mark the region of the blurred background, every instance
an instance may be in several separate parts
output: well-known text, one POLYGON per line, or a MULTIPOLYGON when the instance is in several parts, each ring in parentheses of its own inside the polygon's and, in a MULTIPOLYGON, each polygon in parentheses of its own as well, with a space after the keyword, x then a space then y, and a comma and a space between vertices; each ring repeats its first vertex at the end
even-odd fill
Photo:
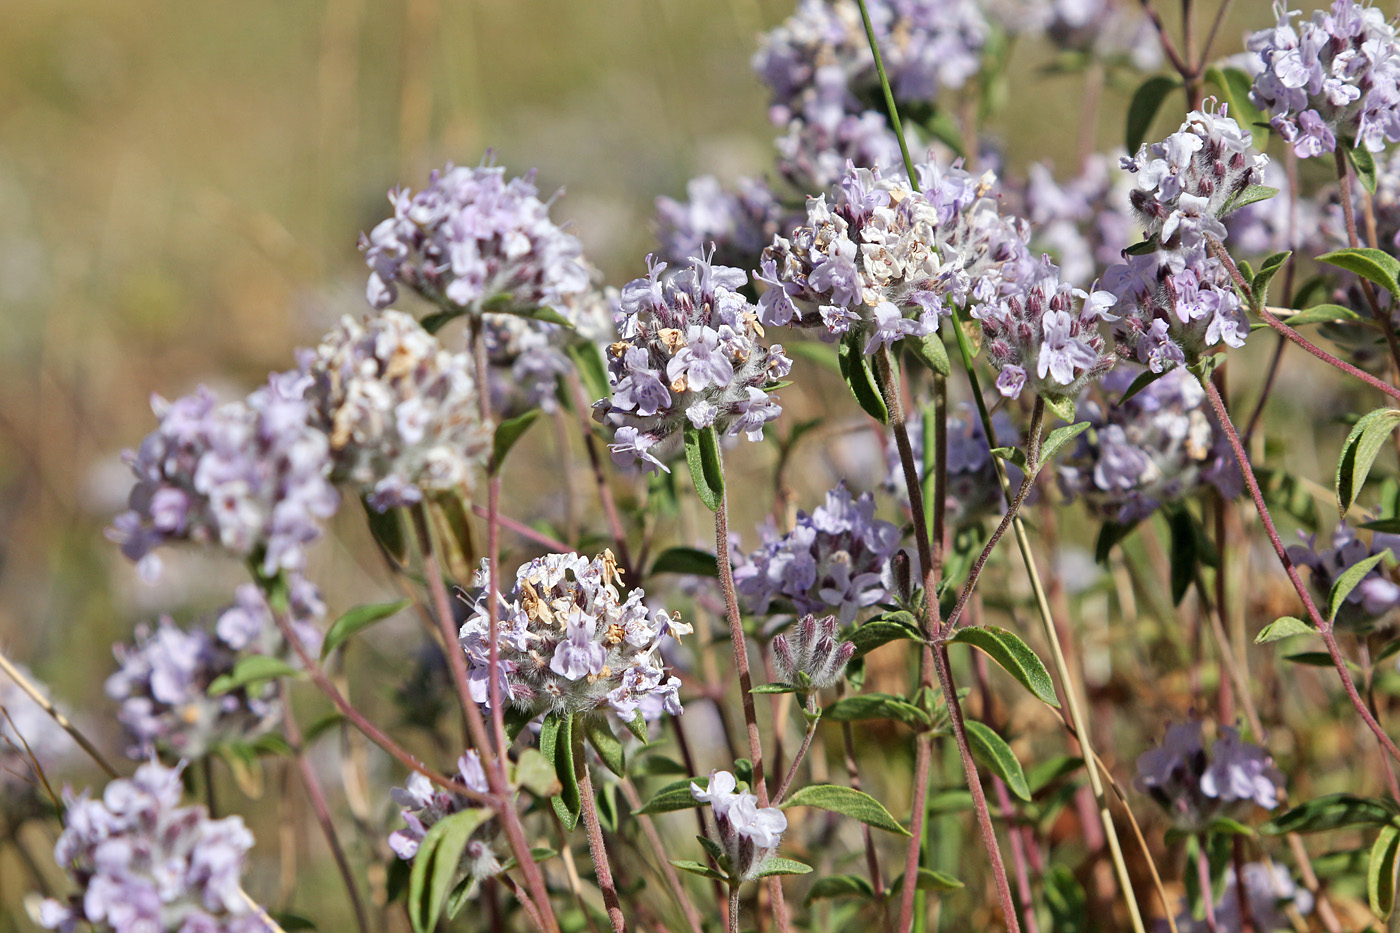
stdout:
MULTIPOLYGON (((0 33, 0 514, 0 647, 32 668, 118 758, 121 744, 101 683, 114 667, 108 646, 163 611, 189 617, 223 603, 240 576, 238 566, 171 554, 160 586, 146 586, 102 534, 131 485, 119 455, 154 426, 149 396, 176 397, 205 382, 227 397, 242 396, 273 370, 291 368, 293 347, 313 344, 338 316, 367 311, 357 236, 387 214, 385 191, 398 184, 421 188, 431 168, 493 157, 513 175, 537 167, 541 192, 565 189, 553 217, 568 220, 612 286, 643 272, 656 196, 682 196, 687 179, 707 172, 725 179, 768 171, 773 159, 765 93, 748 66, 759 34, 790 15, 792 0, 609 0, 242 0, 236 4, 196 0, 8 0, 0 33)), ((1072 175, 1084 78, 1045 71, 1054 52, 1029 40, 1015 49, 1006 106, 988 128, 1013 172, 1046 159, 1072 175)), ((362 529, 347 521, 345 536, 320 545, 318 576, 334 613, 360 601, 389 596, 362 529)), ((0 930, 30 929, 17 900, 26 887, 11 858, 0 856, 0 930)), ((1272 23, 1264 0, 1236 3, 1216 48, 1221 55, 1238 51, 1243 31, 1272 23)), ((1311 450, 1312 414, 1299 422, 1290 466, 1327 484, 1332 453, 1311 450)), ((1122 113, 1134 84, 1110 84, 1100 108, 1099 148, 1122 144, 1122 113)), ((507 484, 507 513, 529 514, 529 481, 507 484)), ((1240 373, 1262 369, 1272 345, 1261 342, 1241 353, 1240 373)), ((1281 407, 1305 403, 1322 412, 1341 403, 1322 391, 1307 399, 1279 394, 1281 407)), ((823 489, 841 466, 825 461, 804 489, 823 489)), ((81 763, 56 775, 81 785, 96 776, 81 763)), ((1169 130, 1182 116, 1175 98, 1158 119, 1169 130)), ((1297 379, 1309 380, 1323 369, 1295 359, 1297 379)), ((270 805, 249 823, 273 826, 278 809, 270 805)), ((51 826, 30 841, 46 857, 51 826)), ((854 413, 843 391, 827 394, 854 413)))

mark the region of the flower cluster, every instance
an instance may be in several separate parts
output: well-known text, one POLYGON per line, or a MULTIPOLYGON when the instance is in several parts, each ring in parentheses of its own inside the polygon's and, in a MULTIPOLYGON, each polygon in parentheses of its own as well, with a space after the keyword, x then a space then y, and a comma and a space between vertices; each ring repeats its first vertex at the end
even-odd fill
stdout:
MULTIPOLYGON (((1082 498, 1099 517, 1123 524, 1136 523, 1161 507, 1187 498, 1209 483, 1228 501, 1242 491, 1242 479, 1226 440, 1205 403, 1205 393, 1197 379, 1186 369, 1173 369, 1124 402, 1090 401, 1079 405, 1080 419, 1091 425, 1062 459, 1058 474, 1061 487, 1069 498, 1082 498)), ((1134 365, 1114 372, 1102 384, 1109 398, 1120 396, 1143 371, 1134 365)))
MULTIPOLYGON (((249 741, 277 726, 282 712, 274 685, 248 686, 213 695, 208 690, 216 679, 232 672, 238 660, 249 654, 281 655, 287 652, 263 594, 254 583, 238 587, 234 603, 219 614, 212 633, 199 628, 183 630, 167 617, 154 628, 138 626, 134 643, 113 646, 119 669, 106 680, 106 695, 120 703, 118 717, 131 741, 126 754, 135 759, 146 759, 158 751, 176 757, 201 757, 223 743, 249 741)), ((294 574, 289 593, 294 630, 309 652, 319 651, 320 633, 312 620, 326 611, 314 584, 294 574)))
MULTIPOLYGON (((1310 913, 1314 903, 1312 894, 1305 888, 1299 888, 1280 863, 1251 862, 1243 864, 1244 892, 1249 909, 1248 914, 1252 930, 1269 932, 1294 929, 1287 912, 1289 906, 1304 915, 1310 913)), ((1177 933, 1205 933, 1246 930, 1245 917, 1240 900, 1240 888, 1234 865, 1225 869, 1224 889, 1214 908, 1214 928, 1204 918, 1197 920, 1188 910, 1176 918, 1177 933)))
MULTIPOLYGON (((54 724, 48 712, 6 675, 0 672, 0 826, 13 833, 23 821, 44 814, 46 799, 36 768, 36 763, 48 772, 72 762, 75 746, 54 724)), ((23 665, 16 665, 21 675, 32 684, 37 682, 23 665)))
POLYGON ((489 165, 473 169, 449 165, 441 172, 433 172, 428 186, 415 195, 405 188, 389 192, 394 216, 381 222, 359 243, 371 271, 366 296, 373 308, 385 309, 396 300, 400 282, 435 303, 463 311, 527 311, 544 305, 557 309, 567 296, 585 290, 589 274, 581 261, 581 243, 549 219, 550 202, 541 202, 531 174, 506 181, 503 167, 489 165))
MULTIPOLYGON (((1376 532, 1369 546, 1359 538, 1355 530, 1343 522, 1334 530, 1331 548, 1319 548, 1315 536, 1300 534, 1306 544, 1289 546, 1288 553, 1294 562, 1310 569, 1310 582, 1318 607, 1325 607, 1332 587, 1341 575, 1357 563, 1375 555, 1389 552, 1393 556, 1400 556, 1400 536, 1376 532)), ((1337 620, 1340 624, 1359 631, 1369 631, 1383 617, 1400 605, 1400 588, 1383 565, 1379 564, 1370 570, 1352 590, 1338 611, 1337 620)))
POLYGON ((1134 251, 1104 274, 1103 286, 1117 297, 1112 310, 1122 317, 1113 330, 1122 354, 1133 356, 1157 373, 1174 364, 1195 364, 1204 350, 1222 342, 1234 347, 1242 346, 1250 328, 1226 265, 1212 252, 1211 243, 1224 241, 1227 232, 1219 217, 1245 188, 1258 182, 1267 159, 1252 148, 1250 138, 1222 108, 1217 114, 1194 110, 1178 131, 1162 142, 1143 147, 1133 159, 1124 158, 1121 165, 1137 179, 1130 201, 1148 236, 1148 251, 1134 251))
POLYGON ((468 486, 490 450, 491 431, 481 422, 469 355, 450 353, 410 315, 388 310, 359 322, 347 315, 314 351, 304 351, 300 363, 308 381, 307 398, 313 405, 315 423, 328 436, 335 478, 364 488, 371 504, 380 510, 420 502, 425 492, 448 491, 468 486))
POLYGON ((1105 341, 1099 329, 1104 310, 1115 302, 1113 294, 1098 290, 1088 293, 1061 280, 1058 268, 1045 255, 1031 283, 972 308, 969 315, 980 321, 990 363, 1000 371, 995 385, 1002 396, 1016 399, 1026 389, 1046 399, 1075 399, 1089 382, 1102 376, 1113 366, 1115 355, 1105 351, 1105 341))
POLYGON ((1377 153, 1400 139, 1400 49, 1395 30, 1380 9, 1350 0, 1335 0, 1329 12, 1320 10, 1294 27, 1292 19, 1300 14, 1276 3, 1277 25, 1250 35, 1247 46, 1261 58, 1263 69, 1256 75, 1251 92, 1251 101, 1270 114, 1272 126, 1289 142, 1298 158, 1310 158, 1334 152, 1339 138, 1377 153))
MULTIPOLYGON (((571 713, 610 709, 626 720, 635 717, 644 702, 659 702, 667 713, 680 714, 679 679, 666 674, 660 654, 662 639, 687 634, 692 627, 660 610, 648 611, 643 589, 632 589, 624 601, 617 590, 622 577, 609 550, 591 561, 577 554, 548 554, 520 566, 513 590, 497 599, 500 694, 511 706, 536 714, 554 711, 571 713)), ((460 629, 460 643, 469 658, 471 694, 478 703, 490 703, 490 630, 485 591, 475 602, 473 614, 460 629)))
POLYGON ((986 198, 994 179, 989 175, 977 179, 959 168, 942 169, 932 163, 917 166, 923 193, 915 192, 907 183, 849 165, 829 204, 825 196, 807 199, 807 224, 794 229, 790 238, 777 237, 764 252, 756 279, 769 287, 758 301, 763 324, 817 329, 830 337, 852 333, 865 337, 864 352, 868 354, 907 336, 924 337, 936 332, 940 316, 949 313, 948 302, 965 303, 973 296, 990 301, 1001 289, 1005 265, 1027 257, 1021 230, 998 214, 993 200, 986 198))
POLYGON ((827 493, 825 503, 809 514, 799 511, 795 528, 780 537, 769 524, 761 529, 762 543, 754 552, 735 556, 734 577, 737 590, 755 614, 768 614, 775 599, 790 603, 799 614, 814 614, 833 609, 844 624, 853 621, 860 609, 889 598, 887 566, 899 545, 899 530, 894 524, 875 518, 875 500, 869 492, 854 500, 843 483, 827 493))
MULTIPOLYGON (((443 818, 470 808, 472 804, 461 796, 434 786, 430 780, 416 771, 407 778, 404 787, 391 789, 391 799, 399 806, 406 828, 394 831, 389 838, 389 846, 401 860, 410 861, 414 858, 429 829, 443 818)), ((483 879, 499 874, 503 868, 492 846, 498 831, 497 822, 493 819, 483 823, 470 834, 461 858, 461 869, 470 880, 469 897, 483 879)), ((458 776, 464 786, 479 794, 488 794, 489 786, 478 752, 469 749, 458 760, 458 776)))
POLYGON ((219 545, 244 558, 262 555, 262 571, 270 576, 281 569, 300 570, 305 564, 305 547, 320 536, 323 522, 334 513, 340 500, 328 477, 332 467, 328 437, 312 423, 313 411, 304 397, 309 379, 295 372, 272 375, 268 384, 243 400, 220 405, 205 388, 171 403, 156 396, 152 403, 161 425, 144 439, 138 451, 125 455, 138 480, 130 493, 129 510, 116 517, 108 534, 149 580, 159 573, 159 560, 151 551, 172 540, 219 545))
POLYGON ((618 322, 619 339, 607 351, 613 396, 594 402, 594 419, 616 427, 612 458, 621 466, 639 461, 648 471, 669 470, 662 459, 679 451, 685 423, 700 428, 711 426, 728 435, 744 434, 750 441, 761 441, 764 424, 777 418, 782 409, 769 392, 792 368, 780 345, 762 346, 763 331, 753 304, 737 291, 747 283, 747 275, 738 269, 712 264, 709 256, 692 258, 688 267, 662 279, 666 264, 649 257, 649 274, 623 287, 618 322))
POLYGON ((764 247, 798 220, 777 199, 763 179, 740 177, 734 190, 727 189, 713 176, 706 175, 692 179, 686 185, 686 200, 680 201, 665 196, 656 198, 656 232, 659 242, 658 256, 669 264, 680 266, 709 247, 714 249, 712 260, 717 264, 742 268, 754 268, 764 247))
POLYGON ((40 907, 41 925, 68 933, 85 921, 102 930, 123 931, 156 930, 207 931, 211 933, 259 933, 272 929, 242 892, 241 875, 253 838, 239 816, 212 820, 203 806, 179 807, 182 790, 179 768, 168 768, 154 762, 140 766, 133 777, 109 782, 100 801, 65 791, 64 829, 55 846, 54 858, 80 890, 66 901, 47 899, 40 907))
POLYGON ((1282 796, 1283 774, 1273 767, 1272 760, 1262 748, 1242 741, 1236 730, 1224 726, 1208 757, 1203 745, 1201 722, 1193 721, 1169 727, 1163 744, 1144 753, 1137 759, 1137 785, 1165 809, 1180 828, 1191 830, 1203 829, 1214 819, 1238 809, 1237 805, 1252 802, 1266 809, 1276 808, 1282 796))
POLYGON ((855 650, 855 643, 839 640, 836 617, 828 615, 820 620, 809 614, 803 617, 795 626, 790 639, 787 633, 776 635, 772 643, 775 670, 780 681, 818 690, 835 685, 840 679, 855 650))
MULTIPOLYGON (((963 403, 960 415, 950 416, 947 423, 946 482, 946 515, 949 526, 955 529, 968 526, 987 516, 995 513, 1002 501, 1002 492, 988 441, 980 419, 970 403, 963 403)), ((908 492, 896 444, 891 437, 886 448, 886 478, 882 487, 907 504, 908 492)), ((1020 435, 1007 412, 1001 409, 993 415, 993 426, 999 446, 1020 446, 1020 435)), ((921 482, 924 474, 924 424, 921 418, 909 422, 907 426, 916 472, 921 482)), ((1004 464, 1012 488, 1018 488, 1024 478, 1021 470, 1009 461, 1004 464)))
POLYGON ((484 316, 483 337, 490 366, 488 377, 492 411, 501 417, 512 417, 535 407, 551 412, 558 408, 559 378, 574 370, 575 365, 567 350, 570 345, 580 341, 603 347, 614 339, 613 311, 617 298, 615 289, 591 288, 581 294, 571 296, 563 302, 564 315, 575 326, 567 328, 559 324, 515 315, 489 314, 484 316))
POLYGON ((718 841, 729 863, 726 867, 731 878, 741 882, 751 880, 759 876, 775 853, 787 828, 787 820, 782 810, 775 807, 758 808, 756 795, 737 790, 735 775, 726 771, 712 771, 704 788, 697 782, 690 783, 690 791, 695 800, 710 804, 715 818, 718 841))

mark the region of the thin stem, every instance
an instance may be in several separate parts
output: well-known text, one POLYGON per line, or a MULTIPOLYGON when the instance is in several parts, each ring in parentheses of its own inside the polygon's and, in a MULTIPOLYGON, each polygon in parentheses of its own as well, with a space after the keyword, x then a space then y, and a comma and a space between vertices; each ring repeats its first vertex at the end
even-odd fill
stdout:
MULTIPOLYGON (((670 863, 662 840, 650 815, 638 813, 637 818, 657 860, 657 865, 684 915, 692 933, 703 933, 703 924, 697 909, 687 893, 675 869, 670 863)), ((624 778, 618 783, 623 795, 634 813, 642 808, 643 803, 635 786, 630 779, 624 778)))
POLYGON ((619 901, 597 812, 595 792, 591 780, 590 769, 585 759, 579 778, 579 791, 582 813, 586 829, 590 853, 599 885, 614 933, 626 933, 626 923, 619 901))
POLYGON ((337 832, 323 791, 315 771, 304 754, 303 737, 293 711, 288 683, 284 680, 280 683, 285 736, 290 746, 315 816, 330 849, 343 884, 350 899, 359 933, 368 933, 369 923, 355 880, 354 875, 337 832))
MULTIPOLYGON (((501 526, 515 532, 528 540, 547 548, 554 552, 565 553, 577 553, 577 549, 557 539, 542 533, 531 527, 517 520, 498 514, 497 520, 501 526)), ((473 502, 472 507, 473 512, 480 517, 488 517, 489 510, 473 502)))
POLYGON ((912 161, 891 86, 888 80, 878 42, 865 0, 858 0, 864 27, 872 53, 887 110, 887 116, 900 146, 902 158, 909 178, 910 185, 917 191, 918 184, 912 161))
MULTIPOLYGON (((1196 860, 1198 877, 1198 884, 1204 908, 1204 915, 1207 928, 1211 933, 1215 933, 1219 930, 1213 900, 1213 887, 1210 876, 1209 865, 1203 838, 1198 837, 1196 841, 1197 845, 1197 856, 1196 860)), ((1237 879, 1237 885, 1242 884, 1242 879, 1237 879)))
POLYGON ((810 693, 805 707, 806 711, 807 727, 800 745, 789 768, 772 800, 772 805, 777 806, 781 803, 796 774, 798 768, 808 751, 820 720, 820 713, 816 710, 816 693, 810 693))
POLYGON ((1184 77, 1190 75, 1193 70, 1184 60, 1166 30, 1159 15, 1151 5, 1150 0, 1140 0, 1140 4, 1157 32, 1162 49, 1175 70, 1184 77))
POLYGON ((1223 401, 1216 387, 1207 380, 1203 380, 1203 385, 1220 424, 1227 436, 1267 535, 1295 590, 1302 600, 1314 626, 1322 637, 1354 708, 1371 730, 1387 753, 1400 762, 1400 750, 1376 721, 1358 693, 1332 631, 1332 623, 1323 619, 1279 537, 1249 461, 1223 401))
POLYGON ((728 933, 740 933, 739 916, 740 904, 739 885, 735 884, 731 884, 729 889, 728 910, 728 933))
POLYGON ((92 742, 60 711, 51 703, 19 669, 0 650, 0 667, 20 688, 26 695, 43 709, 60 727, 64 729, 110 778, 119 778, 119 773, 105 758, 92 742))
MULTIPOLYGON (((1351 183, 1351 170, 1343 148, 1338 145, 1334 151, 1344 219, 1350 248, 1359 248, 1359 239, 1354 214, 1351 183)), ((1390 316, 1382 312, 1372 283, 1363 277, 1360 282, 1376 325, 1384 335, 1398 374, 1400 374, 1400 343, 1390 323, 1390 316)))
POLYGON ((1213 44, 1234 0, 1222 0, 1218 8, 1200 51, 1196 66, 1197 71, 1205 70, 1213 44))

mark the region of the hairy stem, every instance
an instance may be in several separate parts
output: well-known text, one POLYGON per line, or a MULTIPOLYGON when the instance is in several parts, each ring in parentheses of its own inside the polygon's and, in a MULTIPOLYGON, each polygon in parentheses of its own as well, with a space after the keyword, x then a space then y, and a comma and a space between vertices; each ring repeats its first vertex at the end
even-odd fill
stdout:
POLYGON ((579 793, 590 853, 609 919, 614 933, 626 933, 626 922, 622 912, 597 811, 596 799, 588 763, 584 761, 579 778, 579 793))
POLYGON ((773 806, 778 806, 783 799, 795 776, 799 766, 807 754, 816 731, 820 718, 816 705, 816 694, 811 692, 808 696, 805 706, 807 725, 803 738, 790 766, 772 800, 773 806))
MULTIPOLYGON (((1343 146, 1337 146, 1334 151, 1335 162, 1340 188, 1340 196, 1349 247, 1358 248, 1360 243, 1355 220, 1351 182, 1351 172, 1343 146)), ((1381 310, 1373 284, 1363 277, 1359 280, 1376 325, 1385 337, 1397 374, 1400 375, 1400 343, 1390 322, 1389 315, 1381 310)))

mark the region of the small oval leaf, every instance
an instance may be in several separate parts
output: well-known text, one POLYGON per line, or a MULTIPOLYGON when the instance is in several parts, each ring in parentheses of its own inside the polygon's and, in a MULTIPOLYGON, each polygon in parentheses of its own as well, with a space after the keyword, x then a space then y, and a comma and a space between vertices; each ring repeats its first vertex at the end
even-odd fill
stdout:
POLYGON ((1015 634, 1005 629, 993 626, 962 628, 949 642, 969 644, 980 649, 1043 702, 1055 708, 1060 707, 1051 678, 1044 664, 1030 647, 1015 634))
POLYGON ((1179 86, 1176 78, 1165 76, 1155 76, 1148 79, 1136 89, 1130 102, 1126 122, 1125 144, 1128 154, 1135 154, 1142 144, 1165 98, 1179 86))
POLYGON ((1372 411, 1360 418, 1344 442, 1336 473, 1335 484, 1340 514, 1344 518, 1358 496, 1381 449, 1389 436, 1400 423, 1400 409, 1383 408, 1372 411))
POLYGON ((1254 644, 1263 644, 1302 634, 1314 634, 1318 632, 1308 623, 1293 616, 1283 616, 1263 628, 1254 640, 1254 644))
POLYGON ((207 690, 208 695, 217 696, 264 681, 291 676, 297 676, 301 673, 283 660, 265 655, 249 655, 237 661, 232 671, 213 680, 207 690))
POLYGON ((974 756, 997 775, 1018 798, 1030 802, 1031 796, 1022 767, 1009 746, 996 732, 982 722, 968 719, 964 722, 970 746, 974 756))
POLYGON ((888 407, 880 391, 869 358, 863 353, 860 334, 852 330, 841 342, 838 356, 841 374, 863 410, 882 424, 887 424, 889 416, 888 407))
POLYGON ((1361 581, 1378 565, 1388 552, 1382 551, 1357 562, 1342 573, 1334 583, 1329 594, 1328 604, 1329 618, 1334 620, 1350 594, 1361 581))
POLYGON ((688 574, 698 576, 719 577, 717 559, 713 553, 693 547, 671 547, 657 556, 650 569, 648 576, 663 573, 688 574))
POLYGON ((796 806, 810 806, 848 816, 868 825, 894 833, 907 836, 909 832, 873 797, 853 788, 838 785, 818 784, 801 788, 792 794, 780 805, 783 810, 796 806))
POLYGON ((704 504, 712 511, 717 511, 724 494, 724 483, 720 455, 715 431, 712 425, 704 428, 696 428, 687 422, 684 428, 684 444, 687 462, 696 491, 704 504))
POLYGON ((370 626, 393 616, 408 606, 411 602, 407 599, 390 603, 367 604, 353 608, 342 615, 331 625, 323 641, 321 656, 323 660, 334 650, 354 635, 370 626))

